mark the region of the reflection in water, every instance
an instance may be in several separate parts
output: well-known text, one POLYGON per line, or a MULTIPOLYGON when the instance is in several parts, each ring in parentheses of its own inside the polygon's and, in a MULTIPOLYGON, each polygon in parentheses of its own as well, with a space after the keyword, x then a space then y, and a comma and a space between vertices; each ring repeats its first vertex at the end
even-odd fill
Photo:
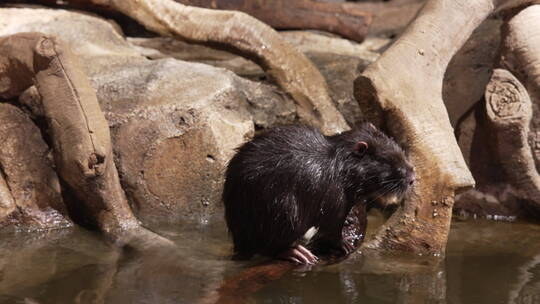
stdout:
POLYGON ((76 228, 39 235, 3 235, 0 248, 0 303, 210 303, 219 298, 224 303, 457 303, 540 303, 540 226, 524 223, 499 223, 474 221, 453 223, 446 259, 437 261, 432 258, 397 256, 368 256, 356 255, 340 264, 288 271, 274 271, 272 275, 258 274, 236 286, 233 278, 243 277, 261 261, 242 263, 228 260, 231 246, 222 224, 204 226, 187 224, 183 227, 162 225, 156 231, 176 242, 177 248, 157 248, 141 251, 134 249, 117 249, 108 246, 97 234, 76 228), (224 286, 241 287, 233 298, 218 297, 224 286))

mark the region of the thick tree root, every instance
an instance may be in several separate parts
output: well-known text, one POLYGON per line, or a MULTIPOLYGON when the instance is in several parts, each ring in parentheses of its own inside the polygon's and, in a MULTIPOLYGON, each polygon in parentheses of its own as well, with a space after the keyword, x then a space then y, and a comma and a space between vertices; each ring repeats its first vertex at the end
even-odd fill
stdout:
POLYGON ((497 77, 494 75, 486 93, 486 110, 497 133, 497 150, 500 161, 510 182, 518 192, 519 196, 540 208, 540 176, 537 169, 538 160, 538 119, 533 116, 540 100, 540 71, 538 67, 540 63, 540 44, 538 23, 540 16, 540 5, 535 5, 524 9, 513 17, 503 26, 502 31, 503 44, 501 54, 501 65, 516 75, 514 78, 507 70, 498 73, 505 75, 497 77), (522 86, 519 80, 523 82, 522 86))
POLYGON ((475 28, 487 17, 502 6, 506 9, 535 2, 533 1, 457 0, 429 0, 398 40, 355 81, 355 96, 371 118, 381 124, 404 145, 408 147, 414 164, 419 182, 411 199, 406 202, 404 207, 397 211, 376 235, 374 239, 364 244, 366 249, 387 250, 401 249, 424 254, 440 254, 444 252, 450 225, 454 193, 474 185, 474 180, 465 163, 456 141, 441 95, 444 74, 451 58, 465 42, 475 28), (452 16, 450 25, 448 16, 452 16))
POLYGON ((486 89, 486 112, 495 134, 497 154, 504 171, 510 182, 518 191, 521 197, 534 203, 540 208, 540 176, 537 171, 534 160, 528 141, 529 128, 533 113, 531 101, 525 87, 508 71, 501 69, 496 69, 486 89))

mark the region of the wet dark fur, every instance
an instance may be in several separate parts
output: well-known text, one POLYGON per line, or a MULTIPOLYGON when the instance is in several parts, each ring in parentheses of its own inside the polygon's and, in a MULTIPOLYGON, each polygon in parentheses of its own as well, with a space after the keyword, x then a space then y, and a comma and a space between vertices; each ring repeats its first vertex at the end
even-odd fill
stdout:
POLYGON ((223 195, 226 221, 233 239, 236 258, 246 259, 256 254, 275 256, 298 243, 308 229, 314 226, 320 228, 309 248, 318 252, 334 249, 343 250, 342 230, 346 215, 356 203, 392 194, 402 195, 408 190, 413 178, 412 168, 408 163, 402 149, 391 139, 370 124, 365 124, 357 129, 328 137, 313 128, 305 126, 291 126, 277 127, 257 136, 251 141, 243 145, 231 160, 227 169, 223 195), (366 142, 369 148, 365 151, 355 151, 355 145, 360 141, 366 142))

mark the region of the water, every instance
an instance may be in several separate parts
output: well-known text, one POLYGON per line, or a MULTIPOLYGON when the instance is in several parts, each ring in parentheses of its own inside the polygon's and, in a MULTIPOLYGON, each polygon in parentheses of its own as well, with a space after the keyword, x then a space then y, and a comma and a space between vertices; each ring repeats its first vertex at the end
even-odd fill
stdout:
POLYGON ((133 248, 118 249, 107 245, 98 234, 77 228, 38 235, 12 234, 0 236, 0 303, 211 303, 219 298, 224 303, 473 303, 540 303, 540 226, 524 222, 510 223, 480 221, 454 222, 451 232, 445 260, 413 256, 369 256, 357 255, 339 264, 291 271, 278 270, 264 275, 253 275, 260 261, 242 263, 228 260, 231 248, 223 224, 202 225, 198 224, 172 225, 161 225, 155 230, 175 242, 177 247, 155 248, 141 251, 133 248), (248 275, 252 275, 246 280, 238 280, 248 275))

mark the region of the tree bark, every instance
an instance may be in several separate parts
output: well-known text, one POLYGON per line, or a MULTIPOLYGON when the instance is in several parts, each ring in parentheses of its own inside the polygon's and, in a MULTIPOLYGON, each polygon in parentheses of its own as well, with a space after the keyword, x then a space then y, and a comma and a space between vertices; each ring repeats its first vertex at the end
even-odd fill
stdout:
POLYGON ((355 81, 355 95, 358 101, 372 119, 391 133, 402 144, 408 148, 418 179, 413 195, 387 222, 371 240, 364 245, 364 249, 387 250, 399 249, 424 254, 439 254, 444 252, 450 225, 455 192, 474 186, 474 181, 464 161, 455 139, 441 95, 443 78, 447 65, 452 57, 465 42, 475 28, 489 15, 497 9, 508 9, 516 6, 529 4, 534 1, 454 0, 429 0, 421 10, 416 18, 393 45, 355 81), (450 25, 448 16, 452 16, 450 25))

